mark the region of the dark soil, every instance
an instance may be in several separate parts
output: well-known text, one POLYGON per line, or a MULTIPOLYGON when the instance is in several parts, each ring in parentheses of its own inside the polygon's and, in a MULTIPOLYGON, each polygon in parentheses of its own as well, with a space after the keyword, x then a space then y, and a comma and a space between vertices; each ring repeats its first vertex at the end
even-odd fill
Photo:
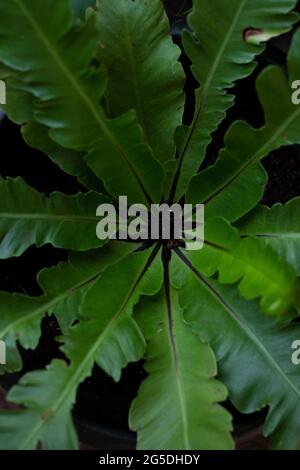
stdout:
POLYGON ((284 147, 278 150, 264 160, 263 164, 268 173, 270 176, 263 200, 263 203, 269 206, 273 206, 276 202, 285 203, 291 199, 300 196, 300 146, 292 146, 288 147, 284 147))

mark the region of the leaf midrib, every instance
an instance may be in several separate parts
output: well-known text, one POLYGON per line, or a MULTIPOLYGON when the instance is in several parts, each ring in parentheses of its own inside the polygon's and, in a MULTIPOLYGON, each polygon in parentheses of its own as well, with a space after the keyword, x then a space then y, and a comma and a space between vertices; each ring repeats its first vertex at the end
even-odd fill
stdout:
POLYGON ((224 53, 231 38, 231 36, 238 21, 248 0, 242 0, 231 25, 219 50, 215 60, 213 63, 202 91, 201 92, 201 97, 196 114, 187 136, 183 151, 180 158, 178 160, 178 166, 182 167, 181 166, 186 154, 188 153, 189 146, 191 142, 199 120, 205 108, 205 102, 207 94, 213 80, 215 73, 219 66, 224 53))
MULTIPOLYGON (((295 112, 290 115, 278 129, 274 132, 266 143, 235 172, 218 188, 208 197, 204 200, 203 204, 207 205, 210 203, 225 190, 239 178, 239 176, 251 166, 269 153, 273 149, 272 145, 276 143, 276 142, 289 126, 296 118, 300 116, 300 109, 298 108, 295 112)), ((259 130, 256 131, 259 132, 259 130)))
MULTIPOLYGON (((41 39, 44 44, 45 44, 46 48, 55 61, 59 66, 76 91, 80 96, 85 103, 87 107, 91 112, 102 130, 112 142, 115 140, 103 122, 99 113, 97 109, 81 87, 65 65, 59 54, 48 39, 30 11, 26 7, 23 2, 23 0, 15 0, 23 12, 26 17, 28 21, 41 39)), ((115 145, 118 146, 118 145, 115 141, 115 145)))
MULTIPOLYGON (((62 294, 60 294, 44 304, 39 307, 29 314, 21 318, 17 319, 11 323, 5 328, 0 332, 0 338, 5 338, 3 337, 18 325, 28 321, 37 316, 48 311, 48 310, 72 295, 81 288, 91 283, 101 274, 102 270, 99 271, 95 270, 95 272, 78 283, 73 286, 69 288, 62 294)), ((41 302, 44 299, 41 297, 37 297, 36 300, 41 302)), ((47 294, 45 294, 45 301, 47 297, 47 294)), ((35 300, 33 297, 32 300, 35 300)))
POLYGON ((190 262, 187 258, 183 255, 186 261, 185 263, 181 257, 177 255, 183 264, 190 269, 190 270, 196 277, 217 300, 220 303, 236 322, 244 332, 252 341, 262 352, 262 353, 271 364, 273 367, 296 395, 299 400, 300 398, 300 390, 298 390, 280 366, 273 358, 272 356, 264 345, 259 339, 249 326, 249 324, 241 319, 227 303, 222 297, 220 293, 210 284, 208 279, 204 278, 204 277, 190 262))
MULTIPOLYGON (((67 398, 80 379, 84 370, 90 361, 93 361, 93 357, 95 356, 97 350, 105 338, 109 333, 124 311, 130 300, 134 294, 139 284, 142 280, 144 275, 149 267, 148 264, 151 257, 155 251, 154 249, 147 261, 138 275, 137 275, 134 283, 126 298, 117 312, 105 328, 92 346, 89 345, 89 350, 83 361, 79 363, 79 367, 76 365, 70 368, 70 381, 61 394, 54 405, 51 408, 51 414, 55 414, 62 404, 64 404, 67 398)), ((21 450, 26 450, 27 446, 38 432, 45 422, 42 418, 39 421, 26 440, 20 449, 21 450)), ((151 262, 152 263, 157 253, 157 251, 151 262)))
MULTIPOLYGON (((213 63, 204 86, 202 93, 202 100, 205 101, 208 89, 209 89, 214 77, 215 73, 218 68, 220 63, 223 56, 224 51, 225 51, 233 33, 236 25, 237 24, 245 6, 248 0, 242 0, 227 34, 226 33, 225 39, 222 43, 215 60, 213 63)), ((196 117, 197 122, 199 118, 199 112, 201 112, 201 105, 199 105, 199 109, 198 113, 196 117)))
POLYGON ((53 220, 57 220, 61 221, 62 220, 68 222, 99 222, 99 217, 72 216, 68 215, 49 214, 45 213, 0 213, 0 217, 4 219, 27 219, 34 220, 32 219, 53 220))
MULTIPOLYGON (((171 351, 172 359, 174 367, 175 379, 178 392, 180 406, 182 419, 183 433, 185 448, 184 450, 191 450, 191 446, 189 442, 188 423, 187 413, 186 410, 187 406, 186 404, 187 402, 181 381, 181 375, 178 357, 176 339, 174 335, 174 338, 177 360, 175 364, 175 358, 173 354, 175 350, 170 347, 171 351)), ((170 334, 174 334, 174 333, 172 328, 172 333, 170 330, 170 334)), ((169 337, 169 341, 171 344, 171 340, 169 337)))
POLYGON ((24 6, 23 0, 15 0, 24 14, 30 24, 44 43, 48 51, 69 81, 75 90, 79 95, 91 113, 97 123, 109 141, 111 141, 117 152, 122 156, 135 178, 142 192, 148 200, 148 196, 145 192, 144 186, 132 165, 126 153, 115 138, 113 134, 105 123, 99 109, 95 106, 93 101, 87 96, 84 90, 73 76, 69 69, 65 65, 56 49, 52 45, 34 17, 25 5, 24 6))
POLYGON ((178 393, 182 419, 183 435, 185 450, 190 450, 191 446, 189 442, 188 429, 188 420, 186 410, 186 403, 185 394, 181 382, 181 374, 178 354, 177 349, 176 336, 174 332, 174 321, 172 313, 172 299, 170 289, 169 263, 165 261, 164 266, 165 275, 164 276, 165 291, 166 309, 166 320, 168 328, 168 335, 167 335, 170 348, 170 353, 173 366, 174 370, 175 381, 178 393))
MULTIPOLYGON (((98 349, 105 338, 110 332, 113 327, 119 318, 124 309, 127 305, 122 304, 122 306, 114 316, 110 322, 105 328, 91 347, 91 345, 88 346, 88 352, 83 361, 78 364, 74 366, 69 370, 70 374, 68 383, 59 397, 51 408, 51 415, 55 414, 60 407, 65 403, 65 401, 71 393, 73 389, 77 384, 80 380, 84 371, 88 365, 93 359, 98 349)), ((30 444, 35 435, 39 433, 40 430, 45 423, 45 421, 39 416, 40 419, 20 449, 21 450, 26 450, 28 444, 30 444)), ((130 300, 130 296, 128 300, 130 300)))
MULTIPOLYGON (((259 268, 255 264, 251 262, 251 259, 241 256, 233 250, 230 251, 230 250, 220 245, 214 244, 216 243, 212 244, 211 243, 207 241, 203 242, 212 248, 217 250, 232 257, 234 259, 236 259, 241 262, 245 265, 251 267, 249 268, 259 273, 264 275, 264 277, 268 279, 268 283, 272 283, 273 284, 275 288, 279 286, 281 288, 282 288, 282 284, 279 279, 278 281, 276 278, 272 277, 272 273, 269 272, 271 271, 264 270, 265 265, 261 265, 263 266, 259 268)), ((288 289, 288 292, 290 292, 290 289, 288 289)))
POLYGON ((300 392, 289 378, 284 371, 280 366, 273 358, 271 354, 263 344, 263 343, 256 334, 250 327, 248 323, 242 320, 235 312, 227 303, 217 291, 210 285, 209 281, 207 281, 207 286, 203 283, 219 302, 234 319, 247 336, 254 342, 270 362, 271 364, 277 371, 287 383, 292 390, 297 396, 299 400, 300 396, 300 392))
POLYGON ((299 233, 287 232, 289 233, 281 232, 277 232, 271 233, 273 232, 267 233, 258 233, 260 232, 254 234, 254 236, 258 238, 265 238, 284 239, 292 239, 290 240, 296 239, 300 239, 300 233, 298 232, 299 233))
POLYGON ((147 129, 145 123, 145 118, 144 113, 138 81, 136 64, 131 38, 129 26, 126 15, 123 15, 123 20, 126 32, 125 39, 126 37, 126 43, 129 60, 130 67, 132 72, 132 78, 133 76, 132 82, 134 90, 136 101, 137 110, 141 125, 143 129, 144 135, 145 140, 149 143, 149 139, 147 135, 147 129))

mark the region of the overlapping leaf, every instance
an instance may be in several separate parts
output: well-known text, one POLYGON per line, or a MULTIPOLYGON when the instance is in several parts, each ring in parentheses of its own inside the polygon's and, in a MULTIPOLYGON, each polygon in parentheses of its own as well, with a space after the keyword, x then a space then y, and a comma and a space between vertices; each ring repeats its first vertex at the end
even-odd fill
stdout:
MULTIPOLYGON (((1 106, 4 111, 10 120, 20 125, 27 123, 22 129, 23 136, 27 144, 40 150, 47 154, 62 170, 76 177, 81 184, 92 190, 103 192, 103 186, 100 181, 87 165, 83 157, 84 153, 77 151, 63 148, 52 140, 49 135, 49 129, 45 126, 36 122, 32 122, 34 119, 33 112, 35 97, 31 94, 22 89, 19 89, 18 83, 15 83, 15 79, 13 71, 2 64, 0 66, 0 78, 5 80, 7 97, 6 104, 1 106)), ((92 3, 90 0, 82 1, 73 0, 72 4, 76 12, 79 14, 92 3)))
POLYGON ((72 362, 68 368, 63 361, 54 360, 46 371, 38 371, 25 375, 19 384, 12 389, 7 398, 14 402, 24 405, 25 409, 11 413, 8 420, 6 411, 0 412, 0 447, 15 449, 34 449, 40 441, 45 449, 72 449, 77 447, 77 439, 71 419, 71 410, 75 399, 77 387, 91 372, 95 361, 118 381, 121 370, 128 362, 139 359, 144 352, 144 338, 137 325, 130 315, 133 306, 141 294, 153 295, 160 289, 162 280, 155 257, 157 250, 150 252, 134 253, 106 270, 103 274, 88 291, 82 307, 82 315, 87 317, 68 332, 64 339, 63 350, 72 362), (118 288, 111 289, 112 275, 118 288), (126 270, 127 276, 122 275, 126 270))
MULTIPOLYGON (((103 188, 102 184, 83 159, 83 153, 68 149, 62 147, 50 139, 48 129, 46 126, 33 122, 33 116, 34 96, 24 91, 14 87, 14 78, 12 72, 7 68, 0 74, 5 80, 7 92, 7 104, 3 106, 4 110, 11 120, 19 124, 30 123, 22 128, 23 137, 28 144, 46 153, 61 169, 70 174, 77 177, 80 183, 90 189, 102 192, 103 188)), ((72 5, 76 13, 81 16, 86 8, 95 4, 94 0, 72 0, 72 5)))
POLYGON ((4 80, 6 88, 6 104, 1 104, 0 107, 1 111, 5 113, 9 118, 9 119, 17 124, 22 124, 29 121, 32 117, 32 111, 34 98, 31 94, 19 89, 14 86, 14 76, 10 68, 5 66, 3 63, 0 63, 0 76, 1 80, 4 80))
POLYGON ((191 274, 180 294, 180 303, 184 312, 184 318, 205 341, 209 341, 216 354, 220 370, 219 377, 228 387, 230 400, 242 413, 251 413, 269 405, 269 410, 264 429, 264 433, 271 436, 271 447, 278 449, 293 449, 298 448, 300 441, 300 383, 299 370, 291 361, 293 351, 292 343, 300 337, 300 330, 298 325, 293 323, 289 325, 261 315, 256 302, 247 302, 242 299, 234 288, 221 285, 204 277, 201 278, 191 274))
POLYGON ((139 299, 140 295, 154 295, 160 288, 162 281, 161 265, 158 258, 153 259, 158 250, 154 249, 151 254, 147 251, 138 254, 134 254, 108 269, 88 292, 81 307, 81 313, 84 320, 74 327, 65 339, 64 350, 73 362, 78 362, 82 350, 86 349, 87 345, 96 345, 94 352, 95 361, 110 375, 116 380, 120 380, 121 370, 128 362, 140 359, 144 351, 144 340, 132 316, 132 309, 139 299), (111 287, 113 279, 113 290, 111 287))
POLYGON ((114 2, 107 0, 98 0, 98 6, 97 19, 99 27, 100 41, 99 56, 108 69, 108 86, 107 97, 108 108, 110 116, 116 116, 131 109, 135 109, 144 132, 145 141, 151 146, 157 159, 163 163, 174 157, 175 152, 174 135, 176 127, 180 125, 182 121, 184 98, 182 89, 184 77, 181 66, 178 62, 180 51, 172 42, 169 29, 169 23, 160 0, 143 1, 121 0, 114 2), (116 40, 116 31, 122 32, 122 40, 116 40))
POLYGON ((207 216, 220 215, 232 221, 236 220, 254 207, 262 197, 266 180, 265 173, 259 161, 272 151, 284 145, 300 143, 299 131, 300 121, 300 107, 293 104, 292 99, 292 89, 291 85, 294 80, 298 79, 297 68, 300 39, 300 30, 295 35, 289 56, 289 67, 290 73, 288 81, 282 70, 273 66, 269 67, 262 72, 257 81, 257 89, 265 114, 265 126, 260 129, 254 129, 245 122, 237 122, 232 125, 225 137, 225 147, 221 152, 217 161, 214 165, 193 178, 189 187, 188 196, 189 202, 205 202, 207 216), (243 194, 242 199, 239 194, 243 194))
POLYGON ((22 365, 16 342, 18 341, 25 349, 37 347, 40 336, 40 325, 41 319, 46 313, 55 314, 63 331, 67 331, 68 327, 81 316, 79 310, 83 296, 87 290, 102 272, 109 266, 133 250, 135 245, 114 244, 108 245, 101 249, 95 250, 82 254, 75 253, 71 255, 69 262, 64 262, 52 268, 47 268, 39 273, 38 282, 44 293, 41 297, 31 297, 19 294, 0 293, 1 316, 0 321, 0 339, 5 341, 7 352, 7 364, 1 367, 1 372, 20 370, 22 365))
POLYGON ((225 116, 225 111, 233 104, 234 96, 227 93, 237 79, 243 78, 250 74, 255 65, 253 61, 256 55, 263 51, 263 42, 290 29, 297 19, 297 15, 289 12, 296 6, 296 0, 285 0, 278 2, 271 0, 218 0, 214 1, 206 0, 194 0, 193 8, 188 20, 193 33, 185 33, 183 39, 185 50, 192 62, 193 73, 201 85, 196 97, 196 106, 194 119, 190 128, 182 128, 178 137, 180 149, 180 172, 177 191, 177 197, 183 194, 190 179, 198 170, 205 155, 205 150, 211 139, 211 134, 225 116))
POLYGON ((49 131, 47 127, 41 124, 31 122, 22 128, 22 135, 27 144, 43 152, 65 172, 77 178, 82 185, 91 190, 97 191, 102 193, 105 192, 103 185, 101 182, 87 165, 84 159, 84 153, 70 149, 65 149, 51 139, 49 135, 49 131))
POLYGON ((77 436, 71 417, 71 409, 75 401, 77 385, 91 373, 92 363, 86 364, 84 368, 71 369, 64 361, 55 359, 50 365, 47 370, 30 372, 23 377, 18 385, 13 388, 8 395, 8 399, 15 402, 26 406, 25 409, 11 411, 5 410, 0 410, 0 449, 29 450, 35 450, 38 444, 42 443, 44 448, 50 450, 74 450, 78 448, 77 436))
POLYGON ((270 208, 261 205, 256 208, 239 221, 238 228, 242 236, 250 236, 262 238, 276 250, 278 254, 288 261, 294 268, 298 275, 300 275, 300 199, 297 198, 290 201, 285 205, 277 204, 270 208))
POLYGON ((142 384, 138 393, 138 397, 133 402, 130 415, 130 424, 132 429, 138 432, 138 449, 170 449, 181 450, 230 449, 233 445, 230 435, 231 425, 230 415, 217 403, 226 399, 226 389, 222 384, 214 379, 217 371, 215 359, 209 346, 200 339, 183 320, 181 310, 178 304, 177 294, 174 289, 171 298, 172 305, 170 312, 163 294, 144 301, 136 313, 136 318, 141 327, 144 334, 149 343, 146 358, 146 369, 149 375, 142 384))
POLYGON ((275 251, 263 241, 252 238, 241 240, 237 231, 230 226, 223 218, 213 218, 206 222, 205 239, 205 247, 199 251, 190 252, 189 257, 193 265, 207 276, 211 277, 218 271, 220 283, 239 283, 239 292, 247 299, 261 298, 261 309, 268 314, 275 315, 285 313, 291 308, 299 305, 300 293, 300 287, 295 273, 289 264, 279 257, 275 251))
POLYGON ((108 202, 107 198, 94 192, 82 193, 70 196, 60 193, 53 193, 48 197, 29 186, 21 178, 0 179, 0 197, 1 201, 0 216, 0 258, 7 258, 20 255, 29 247, 33 245, 40 246, 49 242, 55 247, 79 250, 87 250, 101 246, 104 242, 97 237, 96 228, 99 218, 95 216, 97 208, 101 203, 108 202))
POLYGON ((162 193, 163 174, 160 165, 154 158, 149 147, 143 143, 142 131, 137 122, 136 114, 133 110, 113 120, 107 119, 99 103, 105 91, 106 85, 106 75, 103 69, 93 69, 90 65, 96 53, 98 41, 98 32, 93 19, 83 25, 73 26, 72 15, 68 0, 46 0, 42 3, 38 0, 14 0, 8 4, 0 4, 0 15, 2 19, 0 26, 0 37, 1 41, 0 60, 14 72, 14 87, 18 90, 23 90, 35 96, 33 118, 40 123, 50 128, 50 135, 53 140, 65 147, 85 152, 87 162, 97 176, 104 181, 106 187, 113 195, 126 194, 131 202, 142 202, 149 203, 151 199, 159 201, 162 193), (14 24, 13 29, 8 24, 14 24))

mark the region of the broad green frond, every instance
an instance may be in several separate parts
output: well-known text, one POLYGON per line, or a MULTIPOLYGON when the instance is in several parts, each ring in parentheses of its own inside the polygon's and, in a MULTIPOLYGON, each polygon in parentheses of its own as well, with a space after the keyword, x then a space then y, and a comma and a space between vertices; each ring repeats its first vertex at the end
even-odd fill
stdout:
POLYGON ((256 302, 247 302, 240 297, 235 289, 204 278, 202 281, 191 274, 180 295, 180 304, 183 309, 185 319, 201 337, 205 341, 209 341, 216 354, 220 372, 219 377, 228 387, 230 400, 243 413, 251 413, 268 406, 269 410, 264 428, 264 434, 270 437, 271 448, 279 449, 294 449, 299 447, 300 439, 300 380, 298 368, 292 362, 292 343, 300 338, 300 330, 297 324, 285 324, 261 315, 256 302))
POLYGON ((234 446, 229 433, 231 429, 231 421, 230 416, 217 402, 225 400, 227 395, 225 387, 219 382, 214 379, 217 372, 216 362, 209 346, 201 340, 183 320, 182 312, 178 304, 177 293, 174 289, 171 296, 171 306, 169 310, 163 294, 153 298, 144 300, 137 310, 135 317, 148 341, 145 368, 149 375, 142 384, 137 397, 133 402, 130 414, 130 427, 138 433, 138 448, 144 450, 159 449, 188 450, 230 449, 234 446))
POLYGON ((226 110, 233 104, 234 96, 228 92, 236 80, 244 78, 252 72, 255 66, 254 58, 263 51, 265 41, 271 38, 289 30, 297 20, 297 14, 290 11, 297 5, 297 0, 283 0, 279 1, 269 0, 193 0, 193 8, 188 20, 192 32, 185 32, 183 37, 184 49, 191 60, 193 73, 201 86, 196 94, 196 107, 193 122, 189 128, 181 128, 178 137, 180 160, 180 172, 177 191, 177 199, 183 194, 191 178, 198 170, 204 158, 206 149, 211 140, 211 135, 225 116, 226 110))
POLYGON ((65 248, 83 251, 101 246, 106 242, 97 238, 96 231, 97 223, 101 219, 96 214, 97 207, 101 204, 109 201, 106 197, 94 192, 84 193, 69 196, 58 192, 53 193, 48 197, 26 184, 22 178, 0 179, 0 197, 1 201, 0 216, 0 258, 4 259, 14 256, 20 256, 29 247, 33 245, 40 246, 49 243, 58 248, 65 248))

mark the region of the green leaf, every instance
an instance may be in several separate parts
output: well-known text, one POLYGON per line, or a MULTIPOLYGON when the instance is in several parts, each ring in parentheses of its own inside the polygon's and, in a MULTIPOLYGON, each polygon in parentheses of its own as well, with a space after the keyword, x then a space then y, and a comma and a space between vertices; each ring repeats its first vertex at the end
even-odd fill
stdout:
POLYGON ((84 320, 74 327, 64 340, 64 345, 63 349, 72 361, 77 362, 83 348, 88 344, 98 344, 95 353, 95 360, 97 364, 117 381, 121 378, 121 369, 131 362, 140 359, 144 352, 144 339, 132 316, 132 308, 138 301, 141 295, 153 295, 160 289, 162 282, 161 265, 158 258, 154 258, 158 252, 155 247, 150 256, 148 251, 135 253, 109 268, 105 272, 88 291, 81 307, 81 314, 84 320))
POLYGON ((264 50, 263 42, 291 29, 298 17, 296 13, 289 13, 297 4, 297 0, 285 0, 278 2, 270 0, 194 0, 192 11, 188 18, 192 33, 184 33, 183 42, 185 51, 192 62, 192 68, 194 75, 201 86, 196 95, 196 106, 194 118, 190 127, 181 129, 179 137, 180 156, 179 163, 181 169, 177 191, 177 200, 183 194, 190 179, 198 170, 204 158, 206 149, 211 140, 211 135, 225 116, 226 110, 233 104, 234 96, 226 91, 233 87, 235 81, 246 77, 252 72, 255 66, 254 58, 264 50))
POLYGON ((242 236, 250 236, 264 239, 267 244, 271 245, 274 250, 282 257, 288 261, 293 267, 298 275, 300 275, 300 197, 289 201, 286 205, 276 204, 271 208, 260 205, 240 220, 237 226, 242 236))
POLYGON ((97 238, 96 228, 99 217, 95 216, 97 208, 101 203, 108 202, 108 198, 93 192, 85 194, 81 193, 70 196, 56 192, 47 197, 25 183, 19 176, 18 178, 0 179, 0 197, 1 201, 0 218, 0 259, 21 255, 27 248, 33 245, 40 246, 49 242, 56 247, 83 251, 101 246, 105 242, 97 238))
POLYGON ((1 309, 0 326, 0 339, 5 341, 7 352, 7 364, 1 366, 0 373, 16 371, 22 369, 22 363, 17 346, 17 340, 24 349, 36 349, 40 338, 40 323, 42 318, 46 313, 50 314, 55 313, 62 331, 66 332, 75 320, 80 318, 80 306, 84 295, 94 282, 106 268, 128 254, 134 249, 134 245, 114 243, 107 245, 101 249, 95 250, 85 253, 75 253, 71 254, 69 262, 60 263, 56 266, 42 270, 38 276, 38 282, 44 294, 39 297, 31 297, 19 294, 10 294, 6 292, 0 292, 0 305, 1 309))
POLYGON ((55 359, 46 370, 30 372, 24 376, 16 386, 12 388, 8 395, 9 400, 27 407, 21 410, 0 410, 0 450, 35 450, 38 444, 42 442, 44 450, 74 450, 78 448, 77 436, 71 417, 71 409, 76 399, 76 387, 72 386, 76 374, 76 384, 82 381, 90 374, 90 369, 75 369, 67 366, 64 361, 55 359))
MULTIPOLYGON (((34 98, 31 94, 27 93, 23 90, 15 90, 13 86, 13 80, 6 80, 7 94, 7 103, 4 108, 10 119, 19 124, 30 122, 22 128, 22 135, 27 144, 42 151, 49 156, 54 163, 58 164, 61 169, 71 175, 76 177, 81 184, 89 189, 96 191, 103 192, 104 188, 100 181, 88 166, 84 160, 84 153, 64 148, 51 140, 47 127, 43 125, 29 121, 33 120, 32 110, 33 106, 34 98)), ((83 16, 84 11, 89 7, 95 5, 95 0, 72 0, 71 4, 74 10, 79 16, 83 16)), ((10 76, 11 72, 7 74, 10 76)))
POLYGON ((0 33, 1 39, 0 60, 15 72, 14 86, 35 96, 33 118, 40 123, 50 128, 50 137, 61 146, 86 153, 87 162, 97 176, 104 181, 106 189, 115 196, 126 194, 130 202, 141 202, 148 203, 152 200, 160 200, 162 192, 163 176, 162 168, 154 158, 150 149, 143 141, 141 129, 137 123, 136 113, 131 111, 115 119, 108 119, 99 103, 106 89, 106 75, 103 69, 91 68, 91 63, 96 54, 99 36, 93 19, 84 24, 73 26, 72 15, 68 0, 46 0, 41 4, 40 0, 14 0, 7 4, 0 4, 0 33), (7 27, 10 22, 14 27, 7 27))
POLYGON ((284 145, 300 143, 299 131, 300 119, 300 107, 293 104, 291 99, 292 91, 291 82, 298 77, 294 75, 296 69, 292 65, 299 50, 298 46, 300 34, 300 29, 294 39, 289 57, 290 71, 289 81, 279 68, 272 66, 265 69, 257 79, 257 91, 265 113, 265 126, 257 130, 244 122, 237 122, 232 125, 225 136, 225 147, 221 152, 217 162, 206 170, 195 176, 190 183, 187 198, 190 203, 203 202, 206 206, 206 213, 208 217, 220 215, 231 221, 235 221, 257 205, 263 194, 266 181, 265 173, 259 161, 273 151, 284 145), (243 193, 243 199, 239 195, 243 193))
POLYGON ((193 266, 210 278, 218 271, 220 283, 239 283, 239 291, 247 300, 261 298, 261 307, 264 312, 270 315, 280 315, 299 304, 300 292, 300 287, 295 273, 289 264, 279 257, 275 251, 262 240, 252 238, 240 240, 238 232, 223 219, 215 218, 206 222, 205 231, 205 244, 202 250, 190 252, 188 256, 193 266))
POLYGON ((176 127, 181 124, 184 104, 183 86, 184 76, 181 65, 177 62, 181 51, 172 42, 168 20, 160 0, 145 1, 121 0, 114 2, 107 0, 98 0, 98 7, 97 18, 100 34, 99 58, 103 61, 108 70, 108 79, 107 102, 110 116, 116 116, 131 109, 135 109, 140 123, 143 129, 145 141, 151 146, 157 159, 163 163, 170 159, 174 158, 175 152, 174 134, 176 127), (115 35, 118 30, 121 35, 117 42, 115 35))
POLYGON ((141 327, 148 342, 145 368, 149 375, 142 384, 137 397, 133 402, 130 414, 130 425, 132 429, 138 432, 138 449, 154 449, 197 450, 214 449, 230 449, 234 446, 229 433, 231 429, 231 419, 229 413, 222 408, 217 402, 225 400, 227 395, 225 387, 213 378, 217 372, 216 362, 210 347, 199 338, 183 320, 181 310, 178 304, 177 294, 175 290, 171 294, 172 305, 170 311, 162 294, 152 299, 145 299, 137 311, 135 316, 141 327))
POLYGON ((54 142, 50 137, 46 126, 36 123, 30 123, 22 127, 22 135, 27 144, 43 152, 64 171, 69 174, 76 177, 81 184, 89 189, 102 193, 105 192, 103 185, 101 182, 87 165, 83 157, 83 153, 69 149, 65 149, 54 142))
POLYGON ((51 299, 51 307, 48 307, 48 313, 53 313, 57 318, 61 329, 65 333, 74 322, 81 318, 80 307, 85 294, 103 273, 113 265, 125 258, 135 250, 138 245, 119 242, 115 241, 106 245, 102 249, 93 250, 83 253, 75 252, 71 253, 68 263, 62 263, 55 267, 46 269, 41 271, 38 276, 38 281, 42 289, 47 295, 48 300, 51 299))
MULTIPOLYGON (((22 124, 32 118, 32 114, 33 98, 29 93, 24 92, 13 86, 14 81, 11 77, 11 72, 7 69, 9 71, 8 75, 0 73, 1 80, 5 80, 6 90, 6 105, 0 105, 0 109, 8 116, 10 120, 17 124, 22 124)), ((1 70, 3 65, 1 64, 1 70)))
POLYGON ((288 68, 293 81, 299 79, 300 73, 299 57, 300 41, 300 29, 298 28, 294 34, 293 39, 292 37, 292 42, 289 49, 287 61, 288 63, 288 68))
POLYGON ((77 447, 77 441, 70 414, 75 399, 77 387, 91 372, 95 361, 118 381, 120 371, 129 361, 139 359, 144 351, 144 338, 135 322, 129 314, 139 295, 152 295, 161 288, 161 278, 157 272, 158 266, 151 273, 151 269, 155 264, 155 257, 157 253, 157 248, 150 253, 145 251, 133 254, 108 269, 104 273, 88 292, 81 311, 85 317, 78 325, 70 329, 64 339, 63 350, 72 361, 68 368, 63 361, 54 360, 46 371, 38 371, 26 374, 8 395, 8 399, 16 403, 24 405, 25 409, 8 413, 4 411, 0 412, 0 449, 4 441, 5 449, 34 449, 40 441, 45 449, 73 449, 77 447), (122 276, 122 269, 127 270, 127 277, 122 276), (112 282, 116 282, 118 289, 112 289, 112 282))
POLYGON ((298 369, 291 361, 293 351, 292 343, 300 338, 300 327, 296 324, 284 324, 268 317, 262 316, 256 302, 245 302, 232 287, 222 286, 216 282, 203 278, 197 278, 191 274, 188 279, 186 284, 180 295, 180 304, 184 311, 184 318, 205 341, 209 341, 213 348, 217 357, 220 373, 219 377, 228 387, 230 400, 243 413, 251 413, 268 406, 269 410, 264 429, 264 435, 271 435, 270 443, 272 448, 285 450, 298 448, 300 441, 300 378, 298 369))

